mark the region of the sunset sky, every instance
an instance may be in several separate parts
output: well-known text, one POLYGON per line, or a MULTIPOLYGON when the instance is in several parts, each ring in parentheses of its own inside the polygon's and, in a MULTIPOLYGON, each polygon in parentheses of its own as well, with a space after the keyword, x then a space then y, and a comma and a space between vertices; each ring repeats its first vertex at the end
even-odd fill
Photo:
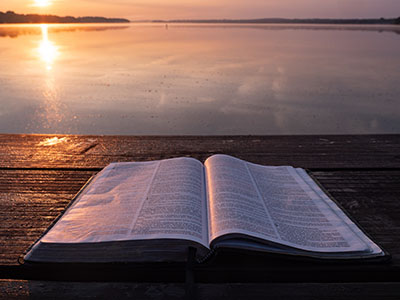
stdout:
POLYGON ((79 16, 88 15, 96 15, 110 17, 124 17, 132 20, 149 19, 164 19, 223 18, 249 18, 272 17, 303 18, 313 17, 328 18, 363 18, 396 17, 400 16, 400 0, 394 0, 275 0, 159 0, 76 0, 72 1, 62 0, 0 0, 0 11, 12 10, 19 13, 36 13, 79 16))

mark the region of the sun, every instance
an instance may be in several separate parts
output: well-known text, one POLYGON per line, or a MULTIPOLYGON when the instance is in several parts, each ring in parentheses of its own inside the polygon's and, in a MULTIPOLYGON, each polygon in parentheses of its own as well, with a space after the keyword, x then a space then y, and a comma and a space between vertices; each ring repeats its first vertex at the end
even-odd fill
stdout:
POLYGON ((34 5, 40 7, 45 7, 51 5, 51 0, 34 0, 34 5))

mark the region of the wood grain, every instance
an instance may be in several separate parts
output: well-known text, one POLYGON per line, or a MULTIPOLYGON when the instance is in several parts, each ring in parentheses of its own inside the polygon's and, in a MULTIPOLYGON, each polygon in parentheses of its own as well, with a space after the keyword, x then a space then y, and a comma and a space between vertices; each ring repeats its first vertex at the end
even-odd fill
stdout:
MULTIPOLYGON (((9 279, 24 276, 19 270, 17 259, 42 233, 65 207, 88 179, 108 163, 114 161, 129 161, 161 159, 180 156, 190 156, 203 160, 214 153, 225 153, 260 164, 279 165, 292 165, 311 169, 312 173, 320 182, 367 232, 393 256, 392 262, 384 266, 372 267, 371 271, 378 271, 372 281, 381 275, 394 281, 400 273, 400 204, 400 135, 358 136, 284 136, 259 137, 255 136, 233 137, 129 137, 29 135, 0 135, 0 278, 9 279)), ((255 270, 262 273, 268 271, 268 266, 277 271, 275 264, 241 266, 232 271, 234 282, 246 277, 246 273, 255 270)), ((317 280, 319 271, 329 271, 330 266, 315 271, 314 277, 299 276, 298 280, 308 281, 317 280)), ((216 266, 214 279, 227 270, 222 261, 220 267, 216 266)), ((331 278, 332 282, 337 281, 340 276, 340 268, 331 278)), ((198 277, 207 282, 206 275, 201 270, 198 277)), ((272 280, 266 276, 265 281, 272 280)))
POLYGON ((2 169, 0 175, 0 265, 16 265, 18 258, 44 231, 68 204, 73 197, 90 177, 92 176, 93 172, 87 171, 63 171, 51 170, 47 171, 29 170, 8 170, 2 169))
MULTIPOLYGON (((375 299, 396 300, 400 299, 400 283, 363 283, 359 284, 331 283, 325 284, 303 283, 239 284, 195 284, 193 291, 193 299, 205 299, 209 300, 216 299, 262 299, 279 300, 283 299, 292 300, 317 300, 324 299, 329 300, 346 299, 350 300, 357 299, 370 300, 375 299)), ((4 292, 0 295, 0 299, 127 299, 188 299, 185 284, 161 283, 138 283, 94 282, 90 283, 68 282, 0 280, 0 291, 4 292)))
POLYGON ((268 165, 283 165, 287 164, 299 167, 310 168, 400 168, 400 135, 329 136, 249 136, 197 137, 185 136, 173 137, 105 136, 25 135, 0 135, 0 168, 101 168, 112 161, 144 161, 183 156, 190 156, 204 161, 209 156, 216 153, 224 153, 257 163, 268 165))

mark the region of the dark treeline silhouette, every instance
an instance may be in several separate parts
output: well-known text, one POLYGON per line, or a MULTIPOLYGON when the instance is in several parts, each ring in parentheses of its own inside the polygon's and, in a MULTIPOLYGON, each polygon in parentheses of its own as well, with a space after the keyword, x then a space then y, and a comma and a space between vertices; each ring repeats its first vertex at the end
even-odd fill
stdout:
POLYGON ((235 23, 250 24, 327 24, 350 25, 352 24, 357 25, 365 24, 372 25, 389 25, 400 24, 400 17, 396 19, 394 18, 384 19, 386 18, 370 19, 321 19, 317 18, 309 19, 296 19, 274 18, 250 19, 208 19, 186 20, 154 20, 151 22, 162 23, 230 23, 237 24, 235 23))
POLYGON ((91 17, 78 17, 76 18, 71 16, 61 17, 53 15, 49 15, 27 14, 28 15, 21 14, 17 14, 11 11, 7 11, 6 13, 0 12, 0 23, 14 23, 12 24, 21 23, 126 23, 130 22, 129 20, 120 18, 91 17))

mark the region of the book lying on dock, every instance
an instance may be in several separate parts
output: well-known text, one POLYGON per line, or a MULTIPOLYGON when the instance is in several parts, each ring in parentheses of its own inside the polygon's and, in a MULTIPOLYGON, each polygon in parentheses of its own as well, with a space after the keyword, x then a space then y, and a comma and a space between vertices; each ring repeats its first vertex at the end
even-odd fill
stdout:
POLYGON ((247 252, 274 253, 325 259, 362 259, 384 257, 386 253, 364 233, 303 169, 286 166, 279 167, 258 165, 225 155, 213 155, 203 164, 198 160, 184 157, 157 161, 112 163, 106 167, 87 183, 58 221, 38 240, 24 257, 25 262, 71 263, 112 262, 154 262, 185 261, 188 247, 195 247, 198 261, 204 261, 220 249, 226 248, 247 252))

